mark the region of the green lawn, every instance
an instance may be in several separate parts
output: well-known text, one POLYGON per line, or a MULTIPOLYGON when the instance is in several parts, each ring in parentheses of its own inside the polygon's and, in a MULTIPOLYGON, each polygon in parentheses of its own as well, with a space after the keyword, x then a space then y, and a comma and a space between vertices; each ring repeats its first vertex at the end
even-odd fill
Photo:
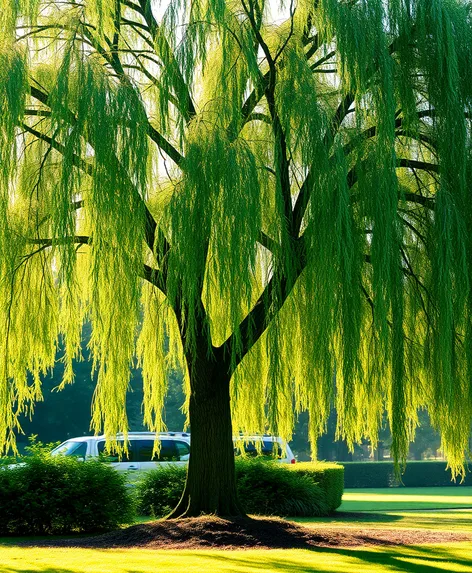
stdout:
POLYGON ((440 531, 463 531, 472 532, 472 510, 460 510, 456 511, 429 511, 369 512, 353 512, 340 514, 325 518, 293 518, 294 521, 314 527, 348 527, 356 529, 362 528, 387 529, 422 529, 440 531))
POLYGON ((294 521, 317 526, 327 526, 375 528, 410 528, 419 529, 472 531, 472 487, 454 488, 404 488, 372 489, 353 489, 345 490, 343 501, 338 513, 328 518, 299 518, 294 521))
POLYGON ((2 573, 181 573, 209 572, 214 573, 276 573, 280 572, 289 573, 333 572, 341 573, 398 572, 429 573, 445 571, 472 573, 472 548, 470 544, 461 543, 452 545, 435 545, 411 548, 363 549, 318 549, 314 551, 301 550, 247 551, 180 551, 120 550, 36 549, 0 548, 0 569, 2 573))
POLYGON ((387 511, 441 509, 472 508, 472 487, 443 487, 441 488, 408 488, 364 489, 346 489, 343 496, 343 502, 338 511, 387 511))
MULTIPOLYGON (((129 550, 104 550, 18 547, 13 539, 0 540, 0 573, 156 573, 191 573, 211 571, 211 573, 309 573, 313 572, 356 573, 372 572, 391 573, 405 572, 418 573, 451 572, 472 573, 472 543, 433 544, 411 547, 372 547, 358 549, 318 548, 312 551, 304 550, 194 551, 185 550, 179 551, 129 550)), ((419 528, 449 531, 453 529, 472 532, 472 510, 460 508, 471 504, 472 488, 402 489, 381 490, 347 490, 339 517, 296 520, 310 527, 340 526, 366 530, 370 528, 419 528), (441 511, 445 506, 455 509, 441 511)))

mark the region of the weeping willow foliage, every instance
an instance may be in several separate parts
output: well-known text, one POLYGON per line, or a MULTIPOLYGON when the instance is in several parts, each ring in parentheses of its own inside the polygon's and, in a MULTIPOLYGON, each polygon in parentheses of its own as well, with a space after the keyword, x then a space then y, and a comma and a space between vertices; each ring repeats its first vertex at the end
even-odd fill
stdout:
POLYGON ((168 370, 179 365, 186 370, 186 398, 193 390, 192 365, 199 360, 213 361, 223 378, 230 373, 234 432, 269 431, 289 439, 298 412, 309 410, 312 445, 323 431, 333 403, 338 411, 338 434, 352 445, 366 436, 375 444, 385 410, 393 435, 392 451, 398 463, 404 462, 418 422, 417 409, 426 408, 442 436, 442 446, 455 475, 463 474, 472 420, 472 216, 471 185, 472 41, 471 3, 458 0, 273 0, 172 0, 164 3, 87 0, 65 3, 52 0, 0 1, 0 312, 2 348, 0 366, 0 451, 14 447, 19 415, 31 414, 41 395, 40 376, 53 367, 59 340, 66 344, 64 384, 73 382, 72 360, 80 356, 81 327, 89 319, 93 330, 90 347, 98 377, 92 412, 92 429, 105 432, 110 442, 128 429, 125 406, 130 366, 142 366, 144 383, 143 419, 154 432, 164 429, 162 414, 168 370))

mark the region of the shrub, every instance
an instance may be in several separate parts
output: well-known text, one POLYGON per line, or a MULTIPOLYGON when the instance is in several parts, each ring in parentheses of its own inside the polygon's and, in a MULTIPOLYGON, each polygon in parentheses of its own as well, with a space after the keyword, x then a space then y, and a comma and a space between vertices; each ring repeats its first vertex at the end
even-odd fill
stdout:
POLYGON ((343 464, 345 469, 344 478, 346 488, 370 488, 374 487, 383 488, 391 487, 395 484, 394 469, 393 463, 387 462, 349 462, 343 464))
POLYGON ((0 468, 0 535, 15 534, 19 535, 60 534, 75 532, 92 532, 112 529, 124 523, 132 523, 134 515, 134 506, 126 486, 126 477, 98 461, 79 461, 73 458, 60 456, 54 457, 38 453, 22 458, 21 464, 0 468))
POLYGON ((248 514, 288 516, 321 516, 329 513, 325 495, 323 491, 309 476, 301 475, 291 471, 287 466, 273 462, 269 462, 245 460, 237 460, 236 467, 237 486, 240 501, 248 514))
POLYGON ((344 486, 344 466, 335 463, 317 462, 303 462, 288 466, 290 470, 300 475, 308 476, 323 490, 329 514, 333 512, 341 505, 344 486))
POLYGON ((472 472, 468 472, 463 482, 457 481, 452 481, 451 472, 447 468, 447 463, 443 461, 412 461, 407 463, 405 471, 401 477, 401 481, 396 478, 394 464, 388 461, 383 462, 351 462, 343 463, 345 470, 345 488, 382 488, 403 486, 408 487, 433 487, 456 486, 472 486, 472 472))
MULTIPOLYGON (((247 513, 251 514, 289 516, 317 516, 326 515, 331 512, 325 491, 317 484, 310 475, 303 475, 293 471, 287 466, 270 461, 248 460, 236 460, 236 475, 238 492, 241 503, 247 513)), ((137 492, 138 511, 143 514, 161 517, 170 512, 177 504, 183 492, 186 474, 186 467, 176 466, 169 466, 148 472, 136 488, 137 492)))
POLYGON ((145 473, 143 479, 136 484, 136 490, 137 512, 143 515, 150 515, 156 517, 162 517, 170 513, 177 505, 182 495, 184 489, 187 471, 187 466, 168 465, 145 473))

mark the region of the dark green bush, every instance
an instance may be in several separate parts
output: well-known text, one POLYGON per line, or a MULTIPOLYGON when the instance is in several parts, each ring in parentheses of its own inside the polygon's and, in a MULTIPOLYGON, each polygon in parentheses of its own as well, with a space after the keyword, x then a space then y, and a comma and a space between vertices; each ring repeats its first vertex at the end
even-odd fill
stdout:
POLYGON ((341 505, 344 486, 344 466, 335 463, 319 462, 303 462, 288 466, 290 470, 300 475, 307 476, 317 483, 324 493, 329 514, 333 512, 341 505))
POLYGON ((326 497, 322 489, 310 477, 290 471, 290 467, 274 462, 269 462, 246 460, 237 460, 236 467, 237 486, 240 501, 247 513, 252 514, 286 516, 321 516, 329 513, 326 497))
POLYGON ((344 464, 344 486, 347 488, 385 488, 395 486, 394 464, 389 462, 349 462, 344 464))
POLYGON ((442 461, 412 461, 407 463, 405 471, 401 477, 401 481, 396 478, 394 464, 388 461, 384 462, 347 462, 343 463, 345 469, 344 476, 345 488, 382 488, 403 486, 408 487, 424 487, 467 486, 472 485, 472 472, 468 472, 463 483, 458 479, 455 483, 451 478, 451 472, 447 468, 447 463, 442 461))
MULTIPOLYGON (((327 515, 331 510, 324 490, 308 475, 301 475, 284 465, 269 461, 247 460, 236 460, 237 485, 240 501, 246 512, 251 514, 287 516, 314 516, 327 515)), ((138 511, 143 514, 161 517, 170 512, 177 504, 183 492, 186 474, 186 467, 171 466, 149 471, 137 485, 137 493, 138 511)))
POLYGON ((137 512, 143 515, 150 515, 156 517, 162 517, 170 513, 177 505, 182 495, 184 489, 187 471, 187 466, 170 465, 146 472, 142 480, 136 483, 137 512))
POLYGON ((31 456, 22 458, 20 464, 0 467, 0 535, 19 535, 62 534, 74 532, 90 532, 110 530, 124 523, 132 523, 134 515, 134 504, 126 486, 126 477, 98 461, 79 461, 74 458, 58 456, 54 457, 38 453, 31 456))

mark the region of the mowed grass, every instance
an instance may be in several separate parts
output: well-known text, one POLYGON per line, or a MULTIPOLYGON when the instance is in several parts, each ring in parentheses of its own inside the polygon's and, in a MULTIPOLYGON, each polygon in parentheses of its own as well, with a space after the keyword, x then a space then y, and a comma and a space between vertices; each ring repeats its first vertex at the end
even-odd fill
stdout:
MULTIPOLYGON (((445 572, 472 573, 472 543, 467 542, 401 547, 388 546, 355 548, 318 548, 311 550, 190 551, 129 549, 99 550, 71 548, 33 548, 17 546, 18 539, 0 539, 0 573, 156 573, 194 573, 198 572, 225 573, 275 573, 282 572, 291 573, 328 572, 341 573, 400 572, 423 573, 445 572)), ((362 532, 372 528, 417 528, 451 531, 452 529, 472 532, 472 510, 460 509, 471 504, 472 488, 404 488, 383 490, 347 490, 338 517, 296 520, 310 527, 353 527, 362 532), (442 510, 447 505, 455 509, 442 510)))
POLYGON ((313 551, 302 550, 196 551, 158 551, 137 549, 129 550, 94 550, 30 548, 0 548, 0 572, 5 573, 182 573, 210 572, 215 573, 276 573, 280 572, 291 573, 331 572, 344 573, 396 572, 427 573, 446 571, 465 573, 472 573, 472 545, 465 543, 402 548, 332 549, 319 548, 313 551))
POLYGON ((333 527, 359 529, 419 529, 441 531, 472 532, 472 510, 459 510, 457 511, 437 511, 371 512, 354 512, 344 513, 325 518, 295 518, 292 520, 312 527, 333 527))
POLYGON ((396 529, 416 529, 468 531, 472 532, 472 487, 445 487, 441 488, 402 488, 370 489, 351 489, 345 490, 342 503, 336 515, 325 518, 298 518, 293 520, 313 526, 333 526, 357 528, 396 529))
POLYGON ((472 508, 472 487, 440 487, 436 488, 410 488, 346 489, 343 496, 343 502, 338 511, 387 511, 441 509, 472 508))

